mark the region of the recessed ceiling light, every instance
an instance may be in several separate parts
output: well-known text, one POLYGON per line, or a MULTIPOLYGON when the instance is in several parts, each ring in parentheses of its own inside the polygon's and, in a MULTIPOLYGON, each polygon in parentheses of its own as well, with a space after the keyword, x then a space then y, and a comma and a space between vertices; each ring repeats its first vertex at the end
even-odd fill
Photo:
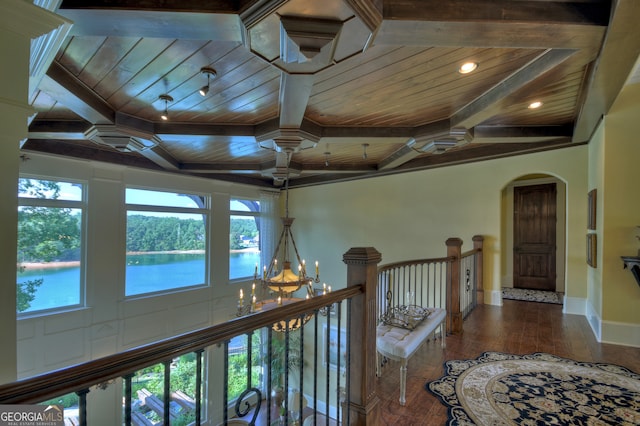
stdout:
POLYGON ((540 108, 543 104, 543 102, 539 101, 535 101, 531 103, 530 103, 528 107, 530 109, 535 109, 540 108))
POLYGON ((459 67, 458 72, 461 74, 466 74, 470 73, 476 69, 477 69, 478 65, 477 63, 473 62, 466 62, 459 67))

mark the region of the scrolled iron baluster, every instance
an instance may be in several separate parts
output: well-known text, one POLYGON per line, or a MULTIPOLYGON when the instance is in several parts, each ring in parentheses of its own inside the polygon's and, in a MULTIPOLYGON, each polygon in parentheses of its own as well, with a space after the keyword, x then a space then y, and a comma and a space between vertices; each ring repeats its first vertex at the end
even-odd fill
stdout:
POLYGON ((249 425, 254 426, 260 411, 262 398, 262 393, 258 388, 252 387, 254 388, 247 388, 241 393, 236 401, 235 408, 235 413, 238 418, 241 418, 245 416, 250 412, 252 408, 247 396, 252 393, 256 394, 257 403, 255 407, 254 413, 249 425), (241 404, 242 406, 244 401, 244 409, 241 409, 241 404))
POLYGON ((467 293, 469 291, 471 286, 470 285, 470 276, 471 272, 469 268, 467 268, 466 271, 466 289, 467 293))

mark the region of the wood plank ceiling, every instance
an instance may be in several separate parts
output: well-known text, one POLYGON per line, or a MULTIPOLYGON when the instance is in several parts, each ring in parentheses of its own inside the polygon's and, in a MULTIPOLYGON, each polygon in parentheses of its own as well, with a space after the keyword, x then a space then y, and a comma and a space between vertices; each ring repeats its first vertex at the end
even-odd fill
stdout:
POLYGON ((63 0, 57 12, 74 24, 30 101, 37 112, 21 149, 117 163, 264 186, 281 186, 288 172, 291 187, 382 175, 585 144, 628 77, 640 52, 640 1, 568 0, 564 1, 522 0, 327 0, 320 2, 294 0, 195 1, 63 0), (473 73, 461 74, 456 70, 468 60, 479 65, 473 73), (167 122, 159 118, 166 105, 159 95, 169 95, 167 122), (542 101, 541 109, 527 108, 532 101, 542 101), (210 79, 207 96, 197 93, 210 79), (204 66, 215 70, 215 74, 201 72, 204 66))

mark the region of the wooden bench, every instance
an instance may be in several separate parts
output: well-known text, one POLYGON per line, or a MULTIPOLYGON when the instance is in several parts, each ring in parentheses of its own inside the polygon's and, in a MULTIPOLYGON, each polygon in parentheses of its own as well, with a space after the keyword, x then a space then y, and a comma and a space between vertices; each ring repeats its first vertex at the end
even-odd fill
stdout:
POLYGON ((404 406, 406 402, 406 382, 407 364, 409 359, 437 328, 440 328, 441 345, 444 349, 446 345, 445 338, 445 328, 446 310, 438 308, 433 308, 431 314, 425 319, 413 330, 383 324, 377 325, 376 348, 377 346, 376 363, 377 376, 381 375, 381 364, 380 355, 393 360, 400 361, 400 404, 404 406))

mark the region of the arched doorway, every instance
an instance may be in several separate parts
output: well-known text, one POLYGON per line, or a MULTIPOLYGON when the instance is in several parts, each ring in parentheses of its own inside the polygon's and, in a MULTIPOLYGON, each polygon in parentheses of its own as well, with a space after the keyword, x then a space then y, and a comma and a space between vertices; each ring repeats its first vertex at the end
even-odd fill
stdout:
POLYGON ((553 176, 541 174, 523 176, 513 180, 502 191, 502 208, 503 216, 501 238, 502 253, 501 266, 501 284, 503 288, 519 288, 556 291, 554 292, 565 293, 565 245, 566 223, 566 186, 564 182, 553 176))

